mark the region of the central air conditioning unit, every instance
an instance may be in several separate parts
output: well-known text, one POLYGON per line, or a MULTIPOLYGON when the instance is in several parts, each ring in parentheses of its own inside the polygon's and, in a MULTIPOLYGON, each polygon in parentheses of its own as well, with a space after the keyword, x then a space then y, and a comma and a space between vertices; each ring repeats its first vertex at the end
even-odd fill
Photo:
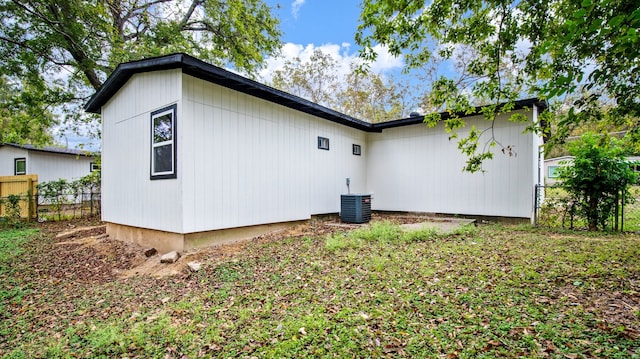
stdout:
POLYGON ((345 195, 341 195, 341 208, 340 217, 342 222, 351 223, 368 223, 371 219, 371 194, 347 194, 345 195))

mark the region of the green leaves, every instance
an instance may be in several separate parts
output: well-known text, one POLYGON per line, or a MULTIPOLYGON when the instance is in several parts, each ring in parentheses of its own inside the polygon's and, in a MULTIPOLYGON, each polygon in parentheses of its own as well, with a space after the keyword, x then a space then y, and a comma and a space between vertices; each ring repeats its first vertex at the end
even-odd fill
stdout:
MULTIPOLYGON (((87 117, 82 114, 82 105, 102 83, 119 63, 176 52, 184 52, 219 65, 233 65, 240 71, 254 75, 261 67, 265 57, 276 52, 280 47, 280 33, 278 20, 272 17, 270 10, 262 0, 243 0, 209 1, 195 0, 129 1, 125 0, 101 1, 70 0, 50 1, 26 0, 22 1, 0 0, 0 74, 18 85, 17 92, 30 93, 29 87, 42 86, 44 94, 58 94, 58 96, 41 96, 35 104, 26 104, 25 107, 43 108, 65 114, 61 120, 72 127, 83 120, 98 121, 96 117, 87 117)), ((46 128, 53 124, 41 119, 40 126, 46 128)))
POLYGON ((354 64, 351 65, 350 70, 343 82, 339 82, 338 73, 340 65, 330 54, 324 52, 320 49, 315 49, 310 58, 305 61, 297 57, 292 60, 287 60, 282 68, 276 71, 273 75, 272 86, 282 90, 336 110, 358 119, 374 123, 395 120, 404 116, 404 111, 410 106, 404 103, 408 86, 401 83, 395 83, 392 79, 381 76, 370 71, 364 71, 354 64))
POLYGON ((53 89, 47 89, 42 82, 28 83, 13 83, 4 76, 0 75, 0 142, 21 144, 28 143, 39 145, 51 144, 52 140, 49 128, 57 123, 57 119, 47 107, 46 102, 50 100, 56 100, 62 96, 53 89))
POLYGON ((567 166, 559 168, 559 179, 571 194, 573 202, 577 204, 577 214, 588 221, 590 230, 604 229, 607 221, 611 216, 615 208, 618 204, 619 194, 637 180, 637 176, 625 161, 625 151, 623 143, 615 138, 599 137, 587 132, 582 137, 580 141, 574 142, 570 145, 570 153, 576 157, 567 166))
POLYGON ((338 63, 331 55, 323 52, 316 48, 308 61, 303 61, 297 57, 292 60, 287 60, 282 69, 277 70, 273 75, 273 86, 282 90, 325 106, 331 106, 335 104, 335 95, 339 88, 337 72, 338 63))
MULTIPOLYGON (((364 48, 361 54, 365 60, 372 60, 372 46, 382 44, 405 56, 408 69, 434 64, 437 58, 457 64, 456 73, 434 82, 432 97, 433 102, 442 111, 456 112, 469 103, 476 105, 495 104, 531 95, 550 100, 560 99, 568 95, 575 99, 570 105, 578 112, 587 110, 585 104, 591 95, 612 106, 601 111, 611 111, 619 115, 640 117, 640 51, 638 32, 640 25, 640 8, 638 2, 629 0, 576 1, 564 0, 553 2, 542 0, 508 1, 447 0, 405 2, 390 0, 364 1, 356 41, 364 48), (457 60, 461 49, 471 49, 474 55, 471 59, 457 60)), ((567 133, 575 123, 565 122, 559 129, 558 133, 567 133)))

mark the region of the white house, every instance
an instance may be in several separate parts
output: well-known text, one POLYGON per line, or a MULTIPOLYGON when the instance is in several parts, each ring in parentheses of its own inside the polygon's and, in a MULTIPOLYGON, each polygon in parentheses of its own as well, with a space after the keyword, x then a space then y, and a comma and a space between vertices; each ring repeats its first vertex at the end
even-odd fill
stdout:
POLYGON ((558 171, 559 168, 568 164, 571 163, 574 157, 572 156, 563 156, 559 157, 551 158, 544 160, 544 185, 553 185, 557 183, 558 171))
POLYGON ((45 146, 40 148, 32 145, 5 144, 0 144, 0 176, 9 176, 31 174, 37 174, 39 183, 55 180, 63 178, 69 181, 75 180, 87 175, 97 169, 95 163, 95 158, 87 152, 79 150, 45 146))
MULTIPOLYGON (((553 185, 558 183, 557 179, 559 174, 558 169, 564 166, 570 165, 574 158, 574 156, 567 155, 553 158, 545 159, 544 162, 544 185, 553 185)), ((636 164, 640 162, 640 156, 630 156, 625 158, 626 160, 633 163, 632 167, 636 172, 640 172, 640 165, 636 164)))
MULTIPOLYGON (((347 192, 346 178, 350 179, 350 192, 372 193, 372 210, 400 211, 522 218, 531 219, 533 209, 533 193, 538 175, 538 148, 543 142, 538 135, 522 132, 528 124, 508 121, 504 115, 495 122, 495 137, 516 149, 513 155, 498 153, 485 166, 486 173, 462 173, 465 158, 441 126, 430 128, 423 124, 423 116, 375 124, 359 120, 243 77, 184 54, 175 54, 121 64, 86 105, 86 111, 102 115, 102 216, 112 237, 155 246, 159 251, 182 250, 206 244, 247 237, 281 224, 308 219, 315 215, 340 212, 340 195, 347 192)), ((532 99, 517 102, 515 111, 521 111, 532 121, 536 121, 538 112, 546 107, 545 103, 532 99)), ((479 116, 466 118, 467 126, 486 127, 490 124, 479 116)))

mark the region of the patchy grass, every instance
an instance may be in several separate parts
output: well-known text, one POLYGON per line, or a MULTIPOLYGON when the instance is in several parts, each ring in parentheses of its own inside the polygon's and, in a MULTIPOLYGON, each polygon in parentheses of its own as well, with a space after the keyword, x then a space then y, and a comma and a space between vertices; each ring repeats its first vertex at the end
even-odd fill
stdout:
MULTIPOLYGON (((218 265, 205 266, 200 272, 165 278, 139 277, 95 283, 49 276, 45 266, 32 271, 33 263, 44 260, 46 241, 15 241, 22 254, 4 256, 0 278, 0 288, 23 288, 22 297, 6 296, 1 297, 0 354, 6 357, 249 357, 271 358, 292 357, 436 357, 459 358, 528 357, 584 358, 589 357, 626 358, 640 357, 640 236, 552 231, 522 227, 467 227, 447 236, 428 230, 406 234, 390 222, 374 222, 370 228, 319 236, 303 236, 266 243, 247 243, 245 251, 218 265)), ((24 236, 37 236, 37 232, 2 232, 2 240, 24 236)))

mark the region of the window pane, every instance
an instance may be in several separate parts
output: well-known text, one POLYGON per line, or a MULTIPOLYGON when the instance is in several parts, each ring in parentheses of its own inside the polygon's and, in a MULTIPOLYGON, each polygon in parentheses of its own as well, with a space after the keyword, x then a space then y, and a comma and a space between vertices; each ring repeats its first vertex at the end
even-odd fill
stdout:
POLYGON ((17 160, 16 163, 16 174, 22 174, 26 173, 26 161, 24 160, 17 160))
POLYGON ((154 148, 154 173, 169 172, 173 171, 172 156, 173 158, 173 146, 170 144, 168 145, 159 146, 154 148))
POLYGON ((154 127, 153 131, 153 135, 154 143, 158 143, 172 140, 172 117, 171 113, 169 113, 164 115, 154 118, 153 123, 154 127))
POLYGON ((549 166, 548 169, 548 178, 554 178, 558 177, 558 170, 559 166, 549 166))

